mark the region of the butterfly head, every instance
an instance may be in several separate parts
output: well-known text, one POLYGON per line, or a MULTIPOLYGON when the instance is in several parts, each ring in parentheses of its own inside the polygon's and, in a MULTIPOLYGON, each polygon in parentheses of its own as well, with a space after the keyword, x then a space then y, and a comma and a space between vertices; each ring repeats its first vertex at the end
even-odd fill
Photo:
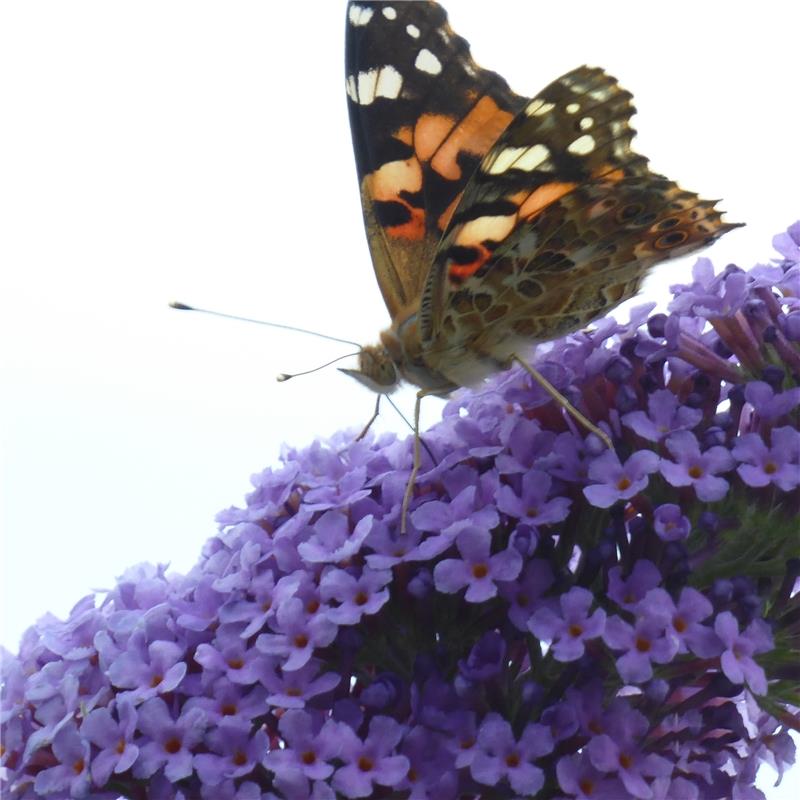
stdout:
POLYGON ((359 364, 358 369, 348 369, 340 368, 340 371, 352 377, 371 390, 381 394, 389 394, 396 389, 400 381, 400 376, 394 361, 384 345, 370 345, 362 348, 359 354, 359 364))

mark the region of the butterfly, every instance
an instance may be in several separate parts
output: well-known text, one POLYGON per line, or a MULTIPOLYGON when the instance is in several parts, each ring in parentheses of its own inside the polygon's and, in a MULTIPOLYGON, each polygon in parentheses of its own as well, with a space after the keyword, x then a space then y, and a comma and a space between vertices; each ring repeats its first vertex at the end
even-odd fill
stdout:
POLYGON ((419 387, 418 399, 425 394, 446 395, 459 387, 476 385, 491 374, 508 368, 534 345, 576 331, 636 294, 648 271, 658 262, 702 248, 737 225, 724 222, 715 205, 649 169, 647 159, 631 150, 633 97, 600 68, 582 66, 558 78, 532 99, 515 94, 502 77, 475 64, 466 41, 451 29, 444 9, 435 2, 356 2, 348 4, 346 35, 346 91, 365 227, 376 276, 392 322, 377 344, 361 348, 358 369, 344 371, 378 393, 389 393, 403 380, 419 387))

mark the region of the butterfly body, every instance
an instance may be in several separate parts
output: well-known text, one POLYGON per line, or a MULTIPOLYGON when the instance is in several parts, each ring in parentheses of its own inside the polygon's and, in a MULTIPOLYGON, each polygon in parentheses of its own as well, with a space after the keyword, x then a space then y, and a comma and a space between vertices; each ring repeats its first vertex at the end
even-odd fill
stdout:
POLYGON ((650 269, 657 263, 707 245, 731 228, 714 205, 648 169, 647 159, 631 150, 631 95, 601 69, 583 66, 557 79, 531 100, 513 93, 501 77, 476 65, 466 42, 450 29, 444 10, 434 2, 349 3, 345 79, 366 230, 378 282, 393 322, 375 345, 363 349, 358 369, 346 371, 374 390, 386 393, 404 379, 430 394, 446 395, 459 386, 474 386, 536 345, 579 329, 636 294, 650 269))

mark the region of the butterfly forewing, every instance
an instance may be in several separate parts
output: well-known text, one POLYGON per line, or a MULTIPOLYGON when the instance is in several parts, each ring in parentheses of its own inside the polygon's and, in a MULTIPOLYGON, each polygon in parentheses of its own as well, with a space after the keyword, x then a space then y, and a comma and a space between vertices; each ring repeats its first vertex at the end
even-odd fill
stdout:
POLYGON ((390 314, 418 302, 442 234, 464 187, 483 157, 527 101, 513 93, 501 76, 478 67, 470 56, 468 44, 450 29, 445 11, 435 3, 419 2, 378 3, 361 2, 348 5, 346 44, 346 84, 353 142, 368 240, 378 281, 390 314))

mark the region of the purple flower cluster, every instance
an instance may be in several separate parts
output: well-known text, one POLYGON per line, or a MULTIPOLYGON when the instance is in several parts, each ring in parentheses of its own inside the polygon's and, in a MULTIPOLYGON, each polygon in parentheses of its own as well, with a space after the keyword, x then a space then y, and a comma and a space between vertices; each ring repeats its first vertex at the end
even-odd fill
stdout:
POLYGON ((718 274, 701 258, 689 286, 678 286, 668 315, 639 310, 627 326, 610 319, 554 344, 540 365, 546 376, 614 440, 614 452, 580 429, 520 370, 500 374, 479 393, 462 392, 447 406, 442 421, 424 434, 424 460, 403 534, 400 509, 412 462, 412 442, 389 435, 358 442, 345 433, 301 451, 286 450, 282 466, 256 475, 245 507, 226 510, 198 565, 185 577, 149 565, 130 569, 103 598, 84 597, 64 622, 47 616, 26 632, 18 655, 3 652, 1 784, 4 797, 190 800, 332 800, 336 798, 493 798, 755 800, 764 796, 752 784, 762 761, 783 771, 796 757, 788 730, 800 728, 800 538, 797 527, 800 475, 800 222, 775 239, 783 259, 747 272, 731 266, 718 274))

